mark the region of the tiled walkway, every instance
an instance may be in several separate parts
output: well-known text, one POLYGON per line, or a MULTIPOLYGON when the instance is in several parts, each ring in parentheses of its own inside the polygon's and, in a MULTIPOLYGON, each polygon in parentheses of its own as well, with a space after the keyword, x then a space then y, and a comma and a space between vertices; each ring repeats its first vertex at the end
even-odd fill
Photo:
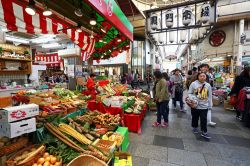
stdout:
POLYGON ((153 112, 148 112, 143 122, 142 134, 130 133, 130 137, 131 143, 128 150, 133 156, 133 166, 177 166, 181 165, 190 166, 250 166, 250 129, 243 127, 241 123, 236 120, 234 112, 225 111, 223 108, 215 107, 212 113, 213 121, 217 123, 216 128, 208 127, 208 131, 212 137, 210 141, 206 141, 198 135, 194 135, 191 130, 190 124, 191 118, 190 112, 184 114, 170 109, 169 122, 169 128, 164 128, 160 127, 156 128, 151 127, 152 123, 157 119, 153 112))

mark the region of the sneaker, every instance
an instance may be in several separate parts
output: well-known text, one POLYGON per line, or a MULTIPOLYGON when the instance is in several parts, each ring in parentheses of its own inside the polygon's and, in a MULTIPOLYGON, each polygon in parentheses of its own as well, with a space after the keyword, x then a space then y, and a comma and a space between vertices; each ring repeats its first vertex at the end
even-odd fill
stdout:
POLYGON ((207 139, 211 139, 211 137, 206 133, 202 132, 201 135, 203 137, 207 139))
POLYGON ((193 132, 194 134, 198 134, 199 132, 198 128, 193 128, 193 132))
POLYGON ((215 127, 216 123, 214 122, 209 122, 208 125, 212 127, 215 127))
POLYGON ((158 127, 160 124, 161 123, 155 122, 154 122, 152 126, 154 127, 158 127))
POLYGON ((160 125, 165 128, 168 127, 168 123, 166 122, 164 122, 160 125))
POLYGON ((236 116, 236 120, 237 119, 241 121, 242 119, 240 116, 236 116))

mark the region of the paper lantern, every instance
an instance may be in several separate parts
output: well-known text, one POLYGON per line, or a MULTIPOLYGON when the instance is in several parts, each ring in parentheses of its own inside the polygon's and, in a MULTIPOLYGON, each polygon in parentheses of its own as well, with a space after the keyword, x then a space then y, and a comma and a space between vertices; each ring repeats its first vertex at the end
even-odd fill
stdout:
POLYGON ((158 22, 158 18, 156 13, 153 13, 150 18, 150 26, 152 30, 156 30, 157 28, 158 22))
POLYGON ((192 37, 190 37, 194 40, 198 40, 199 38, 199 33, 198 29, 193 29, 192 32, 192 37))
POLYGON ((158 33, 151 34, 153 35, 153 37, 154 41, 158 41, 158 33))
POLYGON ((166 36, 165 32, 163 33, 158 33, 158 41, 161 45, 162 44, 165 42, 165 36, 166 36))
POLYGON ((180 33, 180 41, 183 42, 186 40, 187 31, 185 30, 181 30, 180 33))
POLYGON ((201 14, 200 12, 201 18, 201 22, 204 23, 208 22, 210 19, 211 7, 209 3, 206 3, 202 5, 201 10, 201 14))
POLYGON ((169 33, 169 42, 171 43, 175 42, 175 33, 176 32, 172 31, 170 32, 169 33))
POLYGON ((182 21, 183 25, 188 26, 191 22, 192 15, 192 11, 190 7, 188 7, 188 6, 184 8, 182 12, 182 21))
POLYGON ((173 18, 174 14, 172 10, 168 10, 165 15, 165 22, 166 20, 165 24, 166 22, 166 27, 171 28, 173 25, 173 18))

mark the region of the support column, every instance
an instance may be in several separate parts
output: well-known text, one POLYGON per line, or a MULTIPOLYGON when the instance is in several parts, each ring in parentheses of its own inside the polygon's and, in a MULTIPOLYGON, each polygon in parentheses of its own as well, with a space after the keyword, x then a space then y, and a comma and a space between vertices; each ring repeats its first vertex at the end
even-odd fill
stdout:
POLYGON ((244 31, 244 19, 241 19, 239 22, 239 24, 238 33, 239 31, 238 36, 238 51, 236 65, 236 74, 240 74, 240 73, 242 69, 242 62, 243 48, 243 44, 241 42, 241 36, 244 31))

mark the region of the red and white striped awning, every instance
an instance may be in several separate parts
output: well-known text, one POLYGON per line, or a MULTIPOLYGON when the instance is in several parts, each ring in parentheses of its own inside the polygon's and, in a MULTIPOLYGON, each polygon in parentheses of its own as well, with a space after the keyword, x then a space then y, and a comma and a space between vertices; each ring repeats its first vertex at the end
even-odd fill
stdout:
POLYGON ((36 55, 35 59, 35 63, 43 64, 49 66, 53 67, 54 66, 60 66, 61 64, 62 63, 63 63, 62 57, 58 56, 58 54, 56 53, 52 54, 42 54, 36 55))
MULTIPOLYGON (((23 0, 0 0, 0 26, 6 27, 8 30, 28 33, 33 34, 59 34, 58 30, 65 29, 72 26, 71 24, 53 14, 52 16, 46 17, 42 14, 43 9, 36 6, 36 13, 33 17, 25 12, 25 7, 27 6, 27 2, 23 0)), ((74 42, 85 52, 92 54, 94 50, 95 43, 95 39, 92 39, 87 35, 83 32, 77 32, 76 29, 70 29, 66 30, 59 31, 65 34, 74 42)))

